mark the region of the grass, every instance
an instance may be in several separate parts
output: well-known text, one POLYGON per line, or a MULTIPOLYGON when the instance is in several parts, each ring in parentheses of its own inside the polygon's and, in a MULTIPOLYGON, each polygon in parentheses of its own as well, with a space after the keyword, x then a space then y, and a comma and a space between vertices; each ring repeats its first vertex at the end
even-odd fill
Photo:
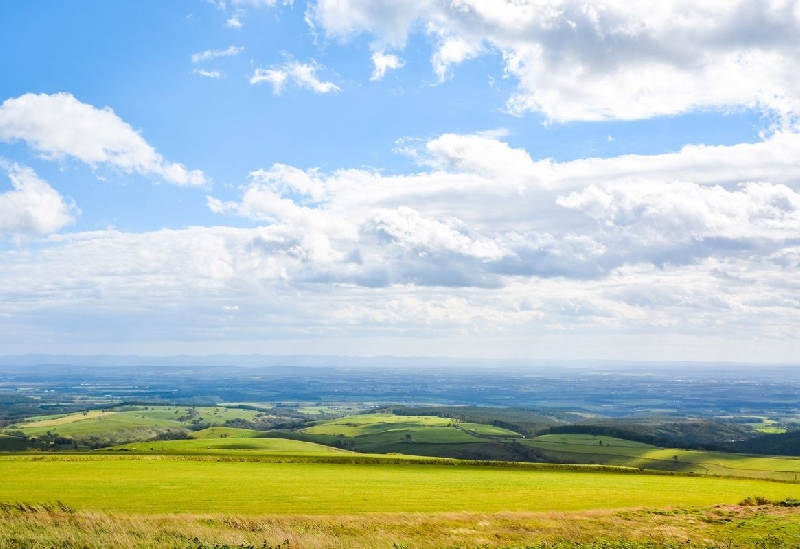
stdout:
POLYGON ((198 439, 157 441, 132 443, 115 447, 112 450, 182 454, 216 454, 280 456, 294 456, 298 457, 313 456, 339 456, 351 453, 326 446, 305 442, 275 438, 236 437, 230 436, 223 438, 202 435, 224 430, 225 434, 232 432, 241 431, 248 433, 257 434, 257 432, 237 429, 223 428, 212 428, 198 433, 202 437, 198 439))
POLYGON ((96 410, 83 413, 77 413, 66 415, 50 416, 27 422, 23 424, 25 429, 32 430, 55 427, 77 422, 95 419, 102 417, 108 417, 116 412, 107 412, 96 410))
POLYGON ((391 414, 365 414, 345 417, 325 422, 315 426, 304 429, 303 431, 310 434, 341 435, 351 437, 395 431, 402 431, 430 427, 448 427, 451 423, 450 419, 427 416, 398 416, 391 414))
POLYGON ((489 425, 474 423, 459 423, 458 426, 462 430, 482 436, 513 438, 517 438, 521 435, 513 431, 503 428, 489 425))
POLYGON ((755 426, 754 428, 761 433, 766 434, 785 434, 787 431, 787 429, 778 427, 764 426, 755 426))
POLYGON ((430 416, 399 416, 391 414, 365 414, 345 417, 328 421, 304 429, 300 432, 316 441, 327 444, 335 443, 337 439, 350 439, 357 451, 384 453, 388 452, 411 453, 422 452, 420 444, 445 450, 443 455, 447 455, 446 446, 481 443, 486 439, 480 438, 491 432, 498 436, 506 436, 506 431, 490 426, 475 424, 454 424, 450 419, 430 416))
POLYGON ((342 549, 414 548, 421 549, 447 548, 586 549, 667 549, 708 547, 765 548, 796 548, 800 532, 800 515, 784 508, 769 506, 754 508, 727 506, 700 508, 676 508, 665 510, 520 513, 406 513, 322 516, 296 515, 265 515, 254 517, 220 514, 146 515, 73 510, 66 506, 0 505, 0 546, 19 548, 152 548, 211 549, 268 547, 317 549, 334 547, 342 549))
POLYGON ((800 486, 760 480, 569 471, 491 466, 453 465, 354 464, 238 461, 221 462, 213 456, 113 455, 45 455, 0 456, 0 501, 63 502, 74 508, 139 513, 230 513, 246 515, 277 514, 353 514, 382 512, 503 512, 568 511, 638 507, 702 506, 720 503, 733 504, 754 493, 770 499, 800 498, 800 486))
POLYGON ((191 426, 193 420, 198 419, 201 423, 213 425, 223 425, 227 420, 239 418, 250 420, 258 413, 257 411, 223 407, 195 407, 147 406, 128 411, 96 411, 58 416, 41 417, 36 420, 18 424, 12 427, 30 436, 39 436, 49 431, 66 437, 85 436, 101 433, 151 427, 164 428, 185 428, 191 426), (196 415, 191 414, 191 410, 195 411, 196 415))
POLYGON ((216 426, 191 433, 192 438, 200 439, 219 438, 250 438, 258 436, 261 432, 255 430, 216 426))
POLYGON ((800 475, 800 459, 787 457, 771 457, 703 451, 659 448, 647 444, 608 437, 585 435, 544 435, 524 442, 525 444, 544 451, 546 455, 563 460, 581 463, 593 462, 598 464, 626 466, 687 472, 691 471, 708 475, 720 475, 741 476, 757 478, 771 478, 777 480, 796 480, 800 475))

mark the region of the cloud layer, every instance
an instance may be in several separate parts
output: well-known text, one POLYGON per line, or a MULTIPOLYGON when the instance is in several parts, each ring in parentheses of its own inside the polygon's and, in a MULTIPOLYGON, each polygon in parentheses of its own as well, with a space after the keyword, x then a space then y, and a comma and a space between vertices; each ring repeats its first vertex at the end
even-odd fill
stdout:
POLYGON ((5 252, 1 284, 15 289, 13 303, 46 307, 68 316, 77 308, 103 317, 110 308, 148 319, 170 307, 185 323, 181 338, 251 338, 262 329, 279 338, 426 336, 451 337, 490 335, 494 338, 554 337, 565 332, 601 337, 655 331, 674 338, 773 340, 778 347, 797 340, 800 315, 800 237, 800 162, 795 154, 797 134, 777 134, 765 142, 727 147, 687 147, 678 153, 563 162, 533 161, 526 152, 484 135, 446 134, 418 146, 419 172, 392 176, 361 169, 322 172, 278 164, 252 172, 237 201, 208 198, 212 212, 253 220, 253 228, 199 227, 134 234, 110 231, 51 236, 31 253, 5 252), (736 156, 735 169, 718 160, 736 156), (696 172, 696 182, 681 176, 696 172))

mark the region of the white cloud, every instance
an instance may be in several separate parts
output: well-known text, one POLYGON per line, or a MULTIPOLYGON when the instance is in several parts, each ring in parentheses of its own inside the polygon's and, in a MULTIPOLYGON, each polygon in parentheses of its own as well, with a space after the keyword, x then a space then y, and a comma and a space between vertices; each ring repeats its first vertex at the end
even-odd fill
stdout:
POLYGON ((511 277, 501 286, 486 288, 417 285, 416 280, 379 287, 337 282, 317 275, 320 265, 275 239, 268 228, 195 227, 138 234, 104 231, 53 236, 29 252, 0 251, 0 292, 5 310, 0 317, 0 341, 34 349, 43 342, 61 347, 117 345, 120 325, 128 327, 127 338, 138 350, 160 348, 167 352, 250 352, 374 354, 363 347, 373 338, 384 338, 379 347, 398 354, 466 354, 483 347, 482 355, 595 356, 654 358, 652 344, 701 343, 710 347, 707 356, 691 344, 685 358, 777 360, 788 350, 796 349, 800 312, 797 296, 800 249, 788 247, 780 254, 791 263, 784 270, 768 262, 710 258, 690 265, 656 267, 645 264, 624 266, 599 279, 511 277), (62 326, 81 321, 81 333, 64 332, 62 326))
MULTIPOLYGON (((242 28, 244 24, 242 20, 246 15, 246 8, 272 8, 278 6, 293 6, 293 0, 231 0, 230 5, 233 9, 233 13, 226 21, 225 26, 229 28, 238 29, 242 28)), ((217 1, 211 0, 211 3, 222 10, 226 10, 229 6, 226 2, 221 0, 217 1)))
POLYGON ((192 63, 201 63, 223 57, 237 56, 244 51, 244 47, 230 46, 223 50, 206 50, 202 52, 196 53, 191 56, 192 63))
POLYGON ((370 79, 372 81, 377 81, 383 79, 386 74, 389 70, 396 70, 403 67, 405 63, 397 56, 393 54, 388 54, 383 51, 378 51, 372 54, 372 60, 374 65, 374 69, 370 79))
POLYGON ((581 191, 556 199, 559 205, 583 210, 606 226, 622 229, 636 238, 669 242, 691 239, 696 240, 712 237, 731 239, 747 239, 764 238, 778 240, 789 239, 800 234, 800 195, 787 186, 764 183, 745 183, 735 190, 729 191, 718 185, 706 186, 685 182, 642 182, 638 183, 593 185, 581 191))
POLYGON ((309 7, 309 21, 331 37, 346 39, 358 33, 370 33, 378 44, 403 49, 411 33, 422 30, 434 39, 433 69, 443 79, 452 67, 485 52, 501 53, 506 74, 518 81, 518 88, 507 101, 511 113, 540 112, 554 121, 582 120, 637 119, 676 114, 698 109, 739 107, 761 109, 792 119, 800 113, 800 54, 795 46, 800 40, 800 1, 720 0, 701 2, 666 0, 657 4, 642 2, 567 0, 428 0, 412 2, 365 0, 318 0, 309 7))
POLYGON ((10 164, 0 159, 0 168, 6 171, 14 190, 0 193, 0 235, 5 234, 26 235, 24 234, 42 235, 55 232, 75 222, 75 215, 81 213, 72 202, 66 200, 46 182, 38 177, 32 169, 15 164, 10 164))
POLYGON ((230 18, 226 20, 226 26, 230 28, 238 29, 242 28, 243 24, 241 20, 243 13, 235 12, 230 18))
POLYGON ((315 75, 319 67, 315 64, 308 64, 295 61, 290 61, 282 65, 268 69, 259 68, 255 70, 249 81, 251 85, 266 82, 272 85, 273 91, 276 95, 282 93, 287 82, 291 82, 302 88, 308 89, 316 93, 327 93, 340 91, 339 87, 330 81, 322 81, 315 75))
POLYGON ((235 214, 268 224, 271 250, 287 250, 319 265, 305 265, 301 275, 375 286, 403 283, 490 287, 508 283, 508 277, 540 277, 601 278, 627 264, 691 264, 705 257, 770 257, 800 230, 800 197, 795 189, 800 183, 800 162, 795 154, 800 138, 797 134, 782 133, 760 143, 721 147, 688 146, 678 153, 579 160, 563 163, 532 160, 526 151, 513 148, 491 136, 446 134, 420 145, 415 158, 431 170, 409 175, 387 176, 367 170, 342 170, 328 174, 281 165, 253 172, 240 201, 225 202, 209 197, 209 206, 217 213, 235 214), (685 181, 687 173, 695 174, 695 181, 685 181))
MULTIPOLYGON (((502 133, 471 135, 446 134, 417 145, 417 172, 397 176, 364 169, 325 171, 278 164, 253 172, 235 200, 208 197, 212 212, 251 220, 252 228, 200 227, 135 234, 112 231, 51 235, 26 253, 0 250, 0 294, 9 322, 0 317, 0 326, 23 338, 27 310, 34 308, 66 323, 77 310, 91 312, 92 318, 109 319, 123 311, 143 327, 135 337, 160 341, 168 317, 174 338, 215 344, 262 341, 266 332, 271 343, 295 341, 304 349, 328 338, 337 342, 401 336, 406 353, 431 351, 422 341, 463 349, 455 341, 496 345, 494 354, 527 354, 543 347, 568 354, 579 340, 607 356, 655 336, 684 344, 699 336, 711 345, 708 358, 746 353, 753 341, 758 349, 795 349, 800 333, 800 243, 800 163, 798 134, 780 132, 759 143, 714 147, 688 146, 675 153, 558 162, 532 159, 527 151, 502 142, 502 133)), ((103 321, 92 333, 111 333, 113 322, 103 321)))
POLYGON ((272 85, 274 94, 278 94, 282 93, 284 85, 288 78, 288 72, 280 69, 263 69, 259 68, 254 71, 253 76, 249 79, 250 84, 258 84, 264 82, 270 83, 272 85))
POLYGON ((448 72, 451 66, 459 64, 480 54, 482 48, 479 44, 475 44, 460 38, 450 37, 442 40, 440 45, 434 54, 432 60, 433 67, 440 81, 444 80, 448 76, 448 72))
POLYGON ((373 216, 374 230, 384 233, 402 248, 410 250, 420 250, 422 254, 433 252, 453 253, 485 260, 498 260, 509 254, 495 241, 480 237, 475 238, 470 236, 459 219, 453 218, 440 220, 424 218, 418 211, 402 206, 394 210, 380 209, 375 211, 373 216))
POLYGON ((128 124, 122 120, 109 108, 99 109, 79 101, 66 92, 52 95, 28 93, 19 97, 8 99, 0 105, 0 140, 7 141, 22 140, 35 150, 50 158, 73 157, 90 165, 107 164, 126 173, 136 172, 145 175, 154 175, 177 185, 202 185, 206 181, 200 170, 188 170, 181 164, 169 163, 128 124))
POLYGON ((196 69, 193 73, 204 77, 214 79, 218 79, 222 77, 222 73, 217 70, 210 70, 212 71, 201 69, 196 69))

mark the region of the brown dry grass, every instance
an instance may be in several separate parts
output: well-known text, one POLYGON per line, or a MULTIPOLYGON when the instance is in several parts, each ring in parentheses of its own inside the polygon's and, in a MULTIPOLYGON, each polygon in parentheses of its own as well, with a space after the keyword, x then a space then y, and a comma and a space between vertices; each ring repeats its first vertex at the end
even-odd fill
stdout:
POLYGON ((623 541, 635 547, 675 547, 679 544, 688 547, 754 547, 772 535, 775 543, 768 547, 800 547, 800 514, 799 510, 772 506, 751 507, 721 506, 699 509, 517 513, 398 513, 332 516, 271 516, 249 517, 225 515, 144 515, 71 510, 65 506, 7 506, 0 507, 0 548, 135 548, 278 547, 306 548, 371 549, 401 547, 417 548, 488 547, 538 547, 560 543, 562 547, 585 547, 599 540, 610 540, 620 547, 623 541))

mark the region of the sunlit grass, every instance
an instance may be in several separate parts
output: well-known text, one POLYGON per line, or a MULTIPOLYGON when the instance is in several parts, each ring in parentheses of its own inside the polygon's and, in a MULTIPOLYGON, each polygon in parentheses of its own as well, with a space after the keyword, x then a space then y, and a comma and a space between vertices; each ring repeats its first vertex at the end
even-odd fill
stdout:
MULTIPOLYGON (((339 456, 351 453, 326 446, 312 443, 276 438, 254 438, 254 436, 240 437, 215 437, 208 436, 195 439, 156 441, 131 443, 115 447, 110 450, 185 454, 228 453, 233 454, 279 456, 287 455, 298 456, 339 456)), ((216 430, 223 430, 227 432, 244 431, 230 428, 212 428, 198 434, 212 434, 216 430)), ((248 433, 257 434, 254 430, 248 433)))
POLYGON ((800 486, 759 480, 567 471, 457 465, 422 465, 244 462, 217 462, 213 456, 66 456, 58 455, 0 457, 0 501, 60 501, 77 508, 152 513, 192 512, 215 512, 249 514, 345 514, 379 512, 475 512, 577 510, 735 503, 754 493, 773 499, 800 497, 800 486))
POLYGON ((771 506, 756 509, 731 507, 673 508, 665 510, 516 513, 376 513, 357 515, 271 515, 247 516, 215 513, 201 514, 136 514, 73 510, 61 505, 0 505, 0 547, 50 547, 149 549, 175 548, 186 549, 277 547, 360 549, 379 549, 412 547, 418 549, 467 548, 496 549, 556 547, 562 549, 655 549, 734 547, 739 549, 796 547, 796 540, 800 538, 800 516, 789 509, 771 506))
POLYGON ((222 425, 228 420, 240 418, 250 420, 259 412, 225 407, 199 407, 193 408, 182 406, 177 407, 163 406, 148 406, 132 411, 95 411, 43 418, 36 421, 21 423, 12 427, 30 436, 39 436, 49 431, 66 437, 77 436, 86 436, 100 433, 150 427, 179 429, 191 425, 192 420, 197 419, 201 424, 222 425), (197 414, 189 418, 191 409, 197 414))
POLYGON ((647 444, 610 437, 587 435, 559 434, 557 435, 545 435, 528 440, 526 444, 565 459, 580 463, 594 462, 598 464, 619 465, 643 468, 670 468, 677 471, 693 471, 697 473, 772 478, 787 480, 794 480, 796 475, 800 475, 800 459, 791 457, 756 456, 730 453, 655 447, 647 444))

